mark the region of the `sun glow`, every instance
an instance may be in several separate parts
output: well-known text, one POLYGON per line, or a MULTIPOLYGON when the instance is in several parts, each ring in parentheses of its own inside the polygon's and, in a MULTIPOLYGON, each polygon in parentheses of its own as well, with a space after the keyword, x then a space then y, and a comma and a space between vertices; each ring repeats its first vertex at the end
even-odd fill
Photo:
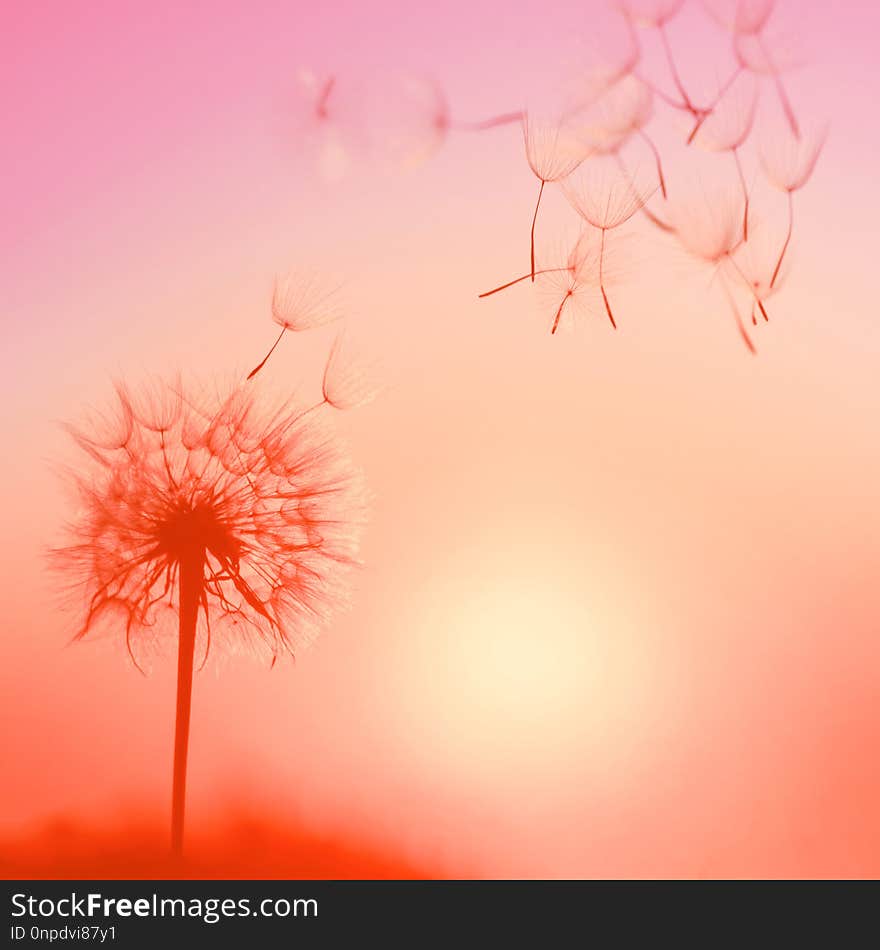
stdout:
POLYGON ((446 603, 445 610, 435 603, 423 605, 423 624, 407 641, 413 654, 404 665, 412 684, 419 684, 418 693, 405 686, 406 715, 401 716, 403 736, 432 769, 459 771, 471 778, 481 774, 490 781, 516 773, 518 781, 546 782, 552 775, 588 768, 597 755, 607 761, 622 733, 632 734, 642 717, 649 665, 634 626, 598 583, 595 592, 575 585, 570 574, 559 579, 507 576, 446 603))

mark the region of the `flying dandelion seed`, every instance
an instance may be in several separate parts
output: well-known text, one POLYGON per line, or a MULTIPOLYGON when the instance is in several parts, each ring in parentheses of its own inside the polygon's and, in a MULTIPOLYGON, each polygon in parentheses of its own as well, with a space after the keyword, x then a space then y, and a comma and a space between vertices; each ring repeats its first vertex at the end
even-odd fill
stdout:
POLYGON ((600 155, 619 155, 625 144, 636 135, 649 147, 653 157, 663 197, 667 197, 666 181, 660 151, 645 129, 653 114, 653 92, 647 83, 631 74, 614 83, 591 105, 568 120, 574 133, 584 144, 589 153, 600 155))
POLYGON ((438 152, 452 132, 479 132, 521 122, 523 118, 522 110, 500 113, 477 121, 461 121, 454 118, 442 84, 432 78, 408 75, 396 75, 384 80, 371 82, 365 107, 366 117, 365 121, 373 143, 373 149, 383 165, 409 170, 422 165, 438 152))
MULTIPOLYGON (((733 273, 722 270, 722 279, 727 280, 732 290, 739 285, 743 277, 748 286, 751 302, 751 322, 754 327, 758 324, 758 299, 763 303, 780 290, 787 273, 785 265, 774 280, 776 260, 776 247, 773 242, 770 230, 762 225, 753 223, 749 243, 744 242, 733 253, 732 257, 737 266, 733 273)), ((763 313, 766 323, 766 308, 763 313)))
POLYGON ((733 158, 743 197, 743 241, 749 241, 749 220, 750 196, 739 152, 753 130, 758 101, 758 91, 755 82, 744 76, 734 83, 724 99, 720 101, 698 129, 694 140, 700 147, 713 152, 729 152, 733 158))
POLYGON ((177 381, 134 390, 119 384, 112 412, 69 430, 79 448, 86 452, 88 465, 70 474, 79 511, 68 527, 68 543, 53 553, 54 565, 85 604, 84 619, 74 639, 106 632, 123 639, 134 663, 141 641, 177 637, 178 665, 171 832, 173 852, 182 850, 192 679, 197 639, 204 641, 204 663, 215 646, 256 651, 274 660, 313 639, 346 596, 346 576, 356 559, 358 534, 364 508, 360 476, 346 459, 320 415, 313 410, 267 409, 258 402, 254 387, 239 387, 216 399, 199 398, 177 381))
POLYGON ((613 327, 617 326, 608 297, 604 275, 604 263, 607 232, 620 227, 642 209, 658 188, 657 182, 642 175, 626 176, 618 166, 610 166, 599 160, 585 163, 577 172, 563 181, 563 190, 570 204, 587 223, 601 232, 598 262, 598 281, 606 312, 613 327))
MULTIPOLYGON (((585 315, 593 309, 590 298, 598 297, 600 287, 598 278, 600 238, 595 230, 590 228, 583 230, 568 250, 554 256, 552 263, 540 263, 536 270, 537 286, 543 297, 552 302, 554 316, 551 325, 551 334, 557 333, 564 311, 567 316, 573 312, 585 315)), ((530 279, 528 273, 480 295, 480 298, 486 298, 530 279)))
POLYGON ((365 123, 372 145, 372 150, 381 165, 396 169, 411 170, 425 163, 443 146, 451 127, 450 110, 443 88, 433 79, 418 76, 393 74, 385 77, 374 77, 366 84, 367 90, 364 105, 365 123))
POLYGON ((531 225, 530 240, 530 276, 533 283, 535 278, 535 231, 538 213, 545 185, 549 182, 557 182, 571 174, 587 157, 587 151, 575 141, 570 131, 558 120, 543 120, 526 111, 522 122, 526 158, 533 173, 541 182, 531 225))
POLYGON ((295 73, 290 103, 285 112, 285 120, 291 145, 300 153, 307 155, 318 174, 323 179, 334 182, 343 178, 350 169, 356 149, 356 107, 350 89, 350 83, 334 73, 319 73, 307 68, 301 68, 295 73))
POLYGON ((783 36, 767 37, 764 30, 756 32, 735 32, 733 45, 736 58, 741 67, 760 77, 767 77, 772 81, 781 107, 794 138, 800 138, 801 132, 800 124, 782 77, 784 72, 800 64, 802 58, 795 52, 793 43, 783 36))
POLYGON ((655 30, 659 37, 673 83, 681 101, 667 100, 672 105, 685 110, 698 119, 703 112, 693 101, 686 89, 673 52, 667 29, 669 23, 680 11, 684 4, 684 0, 617 0, 617 5, 633 23, 644 28, 655 30))
POLYGON ((793 235, 794 217, 794 194, 805 186, 812 176, 826 141, 829 129, 827 124, 818 127, 806 135, 794 137, 790 135, 774 142, 773 148, 764 148, 761 152, 761 160, 766 176, 775 187, 787 194, 788 222, 786 234, 771 281, 771 287, 775 285, 793 235))
MULTIPOLYGON (((588 228, 582 231, 565 258, 565 267, 546 267, 540 271, 541 278, 538 284, 539 291, 552 305, 554 314, 550 332, 556 334, 564 314, 568 318, 588 315, 600 308, 599 295, 601 289, 600 276, 600 238, 595 230, 588 228)), ((609 276, 606 265, 605 280, 609 276)))
POLYGON ((274 281, 271 305, 272 321, 281 326, 281 330, 266 355, 248 375, 248 381, 256 376, 265 365, 288 331, 299 332, 319 327, 339 320, 344 312, 337 288, 330 288, 315 276, 303 273, 290 273, 274 281))
MULTIPOLYGON (((678 205, 675 209, 676 224, 675 233, 683 248, 693 256, 711 267, 714 277, 726 264, 736 276, 742 286, 746 288, 765 321, 770 320, 764 305, 764 299, 737 259, 736 254, 743 245, 741 196, 720 191, 714 194, 702 193, 702 200, 678 205)), ((754 352, 754 348, 742 324, 738 309, 733 305, 740 331, 750 350, 754 352)))

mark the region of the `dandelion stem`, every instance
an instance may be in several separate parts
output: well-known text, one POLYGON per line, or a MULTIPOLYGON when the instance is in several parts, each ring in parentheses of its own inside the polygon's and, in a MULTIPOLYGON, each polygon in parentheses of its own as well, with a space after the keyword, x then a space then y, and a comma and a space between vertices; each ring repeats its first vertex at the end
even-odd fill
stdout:
POLYGON ((617 327, 604 286, 603 268, 606 230, 604 227, 601 231, 601 236, 599 262, 599 279, 600 287, 606 311, 612 326, 616 329, 617 327))
POLYGON ((535 243, 534 241, 536 222, 544 187, 546 183, 542 178, 531 227, 530 255, 531 265, 530 276, 533 283, 535 279, 535 243))
POLYGON ((743 241, 748 242, 748 236, 749 193, 742 165, 737 148, 733 148, 732 152, 742 190, 744 202, 743 229, 743 241))
MULTIPOLYGON (((752 355, 757 355, 757 350, 747 331, 735 301, 725 282, 722 280, 722 286, 734 318, 739 333, 741 338, 752 355)), ((753 307, 753 324, 754 322, 754 309, 753 307)))
POLYGON ((754 303, 760 311, 765 321, 769 322, 769 316, 762 300, 755 285, 749 279, 742 269, 737 263, 731 252, 727 252, 726 257, 753 297, 754 303))
POLYGON ((660 25, 658 29, 672 78, 678 92, 682 99, 686 109, 697 117, 700 113, 693 104, 685 89, 676 65, 667 33, 664 25, 660 25))
POLYGON ((714 111, 743 70, 743 66, 740 64, 735 69, 728 79, 724 83, 720 89, 714 100, 709 106, 702 110, 687 140, 686 144, 691 145, 705 122, 714 111))
POLYGON ((551 335, 555 334, 557 330, 565 304, 572 295, 573 291, 569 290, 566 294, 559 306, 551 329, 551 335))
POLYGON ((757 37, 758 44, 761 51, 770 65, 770 68, 781 106, 795 138, 800 139, 800 128, 791 103, 787 93, 779 71, 776 68, 766 48, 764 41, 759 33, 757 37))
POLYGON ((776 265, 771 280, 770 285, 771 289, 775 286, 784 258, 786 254, 792 237, 793 229, 793 212, 794 208, 793 201, 793 193, 790 189, 788 192, 788 225, 787 234, 776 265))
POLYGON ((171 836, 172 854, 181 856, 183 841, 187 762, 194 654, 198 613, 204 590, 204 549, 195 543, 180 560, 179 573, 180 594, 178 667, 173 777, 171 836))
POLYGON ((484 120, 474 122, 458 121, 451 122, 451 128, 458 131, 475 132, 483 131, 510 124, 523 121, 523 111, 515 111, 494 116, 484 120))
POLYGON ((653 154, 662 195, 665 201, 667 198, 667 191, 660 153, 652 139, 647 134, 643 129, 639 129, 640 137, 644 140, 651 150, 653 154))
MULTIPOLYGON (((480 299, 488 297, 526 280, 528 280, 533 276, 530 272, 524 275, 508 282, 491 290, 477 295, 480 299)), ((570 268, 564 267, 546 268, 534 271, 534 276, 539 276, 543 274, 564 272, 570 268)))
POLYGON ((275 341, 262 361, 250 372, 246 378, 249 381, 261 370, 279 344, 287 329, 287 327, 283 327, 275 341))

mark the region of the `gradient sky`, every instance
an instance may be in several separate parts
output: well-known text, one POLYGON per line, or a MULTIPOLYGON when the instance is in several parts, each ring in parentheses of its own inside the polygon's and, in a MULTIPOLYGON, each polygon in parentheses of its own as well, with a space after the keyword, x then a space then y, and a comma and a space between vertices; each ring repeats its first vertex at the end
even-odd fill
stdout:
MULTIPOLYGON (((437 78, 461 120, 513 109, 608 26, 603 5, 540 3, 124 3, 14 3, 3 12, 0 94, 7 146, 0 157, 0 310, 3 322, 4 529, 0 679, 4 775, 0 828, 36 828, 54 816, 107 821, 131 806, 163 813, 169 795, 174 666, 142 678, 116 643, 65 645, 76 619, 60 611, 43 558, 67 512, 51 462, 69 457, 59 422, 109 398, 111 381, 182 369, 204 379, 234 379, 257 361, 274 334, 267 309, 274 271, 299 265, 343 284, 353 334, 380 366, 386 391, 375 403, 339 420, 375 497, 352 609, 307 654, 270 672, 248 661, 212 664, 195 681, 189 812, 194 824, 240 805, 395 851, 442 874, 526 875, 880 875, 880 708, 880 504, 880 402, 875 249, 878 218, 876 12, 863 3, 788 4, 787 14, 812 63, 791 76, 792 96, 805 116, 831 119, 831 135, 811 185, 797 198, 791 272, 757 338, 759 357, 747 355, 707 279, 645 229, 620 297, 617 334, 599 314, 555 338, 528 287, 479 302, 477 293, 525 271, 535 188, 516 127, 451 137, 431 161, 407 173, 358 158, 342 181, 317 178, 299 146, 292 94, 299 67, 380 81, 398 68, 437 78)), ((279 392, 319 375, 325 334, 286 340, 269 369, 279 392)), ((692 2, 670 33, 692 75, 716 69, 710 43, 725 43, 692 2)), ((540 225, 548 236, 571 217, 553 192, 540 225)), ((767 228, 784 229, 784 202, 768 194, 767 228)), ((671 166, 670 186, 687 187, 685 168, 671 166)))

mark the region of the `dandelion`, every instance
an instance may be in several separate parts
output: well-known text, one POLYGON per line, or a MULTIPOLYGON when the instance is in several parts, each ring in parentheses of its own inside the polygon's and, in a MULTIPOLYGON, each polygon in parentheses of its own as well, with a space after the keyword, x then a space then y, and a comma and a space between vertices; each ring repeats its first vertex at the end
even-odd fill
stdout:
POLYGON ((317 408, 268 410, 258 402, 254 387, 239 387, 216 399, 201 398, 177 381, 151 385, 140 392, 118 384, 112 412, 69 430, 89 464, 70 473, 79 511, 68 528, 68 543, 54 553, 55 563, 84 602, 84 619, 74 639, 109 632, 123 639, 136 666, 142 645, 177 636, 178 663, 171 834, 173 852, 182 850, 192 681, 197 642, 203 643, 201 666, 217 644, 236 650, 252 648, 274 659, 312 640, 345 596, 347 572, 355 562, 362 501, 360 478, 345 459, 317 408))
POLYGON ((340 319, 343 315, 337 288, 329 288, 317 277, 303 273, 291 273, 274 281, 271 305, 272 320, 280 326, 281 330, 266 355, 247 377, 250 381, 262 369, 288 331, 299 332, 319 327, 340 319))
POLYGON ((743 240, 748 242, 749 232, 748 226, 750 198, 739 151, 748 138, 753 128, 758 100, 757 89, 754 82, 748 82, 748 76, 735 85, 735 92, 731 92, 722 103, 717 106, 701 125, 695 140, 701 147, 714 152, 729 152, 733 157, 743 197, 743 240))
POLYGON ((788 208, 788 221, 787 232, 771 280, 771 287, 775 284, 792 238, 794 219, 794 194, 805 186, 813 174, 827 137, 828 128, 825 124, 803 138, 788 136, 776 142, 773 149, 762 149, 761 160, 766 176, 774 186, 786 193, 788 208))
POLYGON ((535 280, 535 227, 545 185, 549 182, 556 182, 570 175, 585 159, 587 153, 573 138, 569 129, 560 122, 540 120, 527 111, 523 118, 523 132, 526 157, 531 170, 541 183, 531 225, 530 242, 531 281, 535 280))
POLYGON ((623 225, 644 206, 657 189, 657 183, 638 176, 632 177, 625 175, 619 168, 609 169, 600 169, 600 162, 591 162, 584 165, 576 175, 567 177, 563 184, 563 190, 571 205, 586 222, 601 232, 598 262, 598 281, 605 309, 612 326, 617 327, 607 294, 604 277, 604 263, 607 232, 623 225))

